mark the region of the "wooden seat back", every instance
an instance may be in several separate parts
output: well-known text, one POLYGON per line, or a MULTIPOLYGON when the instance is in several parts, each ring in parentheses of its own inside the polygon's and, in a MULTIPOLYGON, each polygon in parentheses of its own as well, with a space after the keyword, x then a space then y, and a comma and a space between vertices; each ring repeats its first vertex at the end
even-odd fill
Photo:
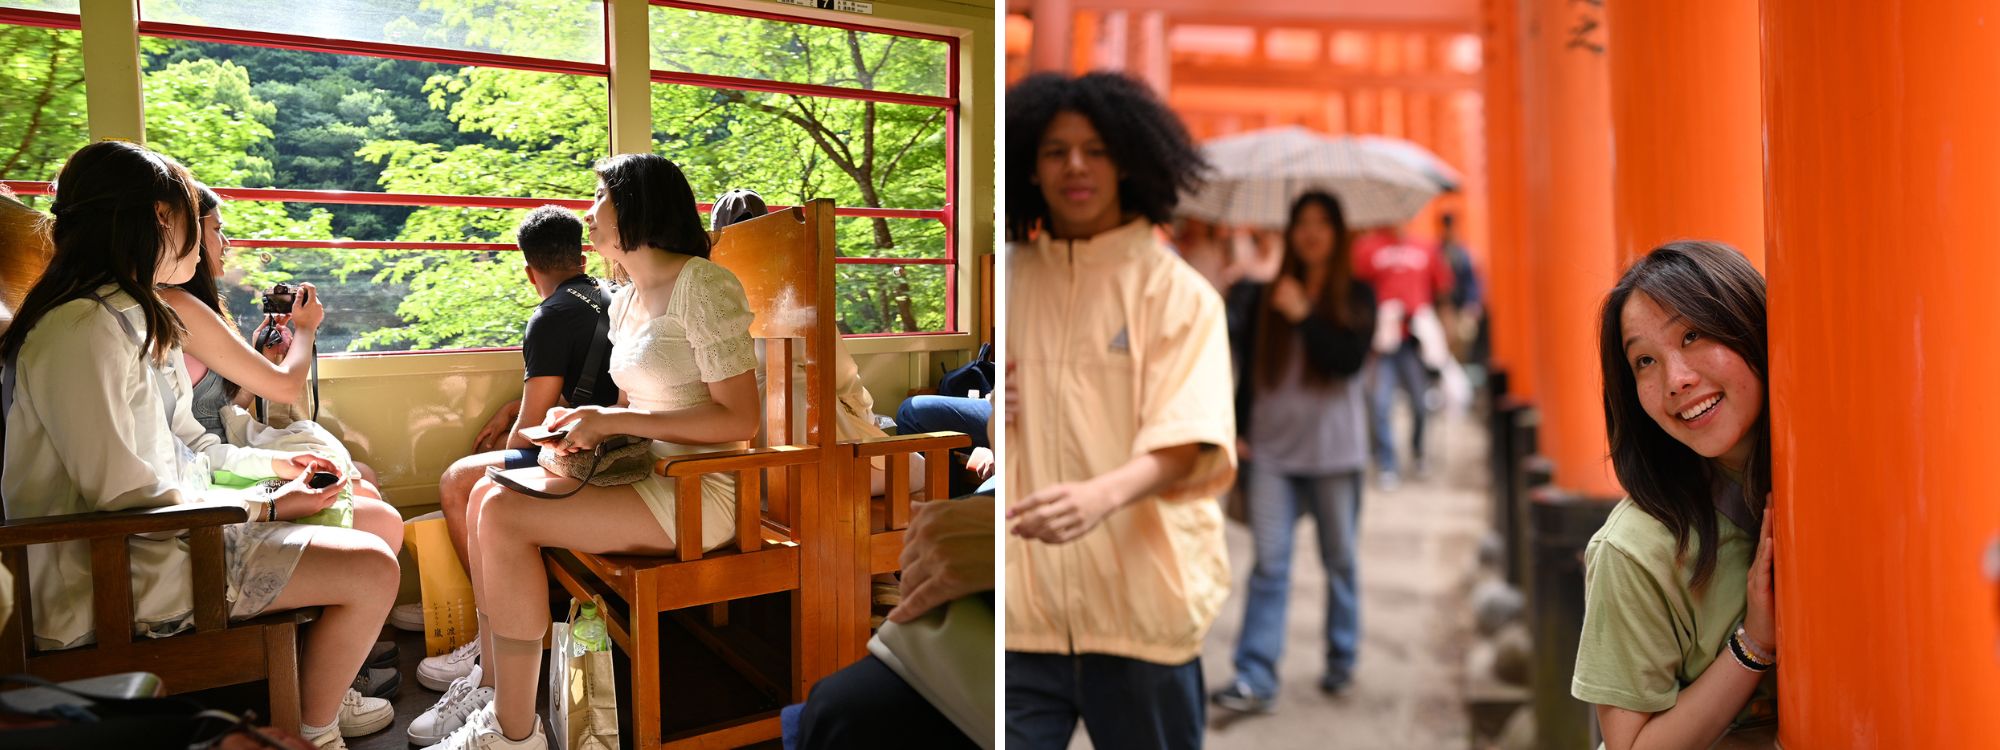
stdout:
POLYGON ((51 250, 43 222, 44 216, 11 197, 0 196, 0 331, 4 331, 11 322, 24 297, 47 266, 51 250))
MULTIPOLYGON (((764 416, 757 444, 830 447, 835 428, 833 368, 820 365, 831 360, 837 331, 835 327, 833 203, 823 199, 731 225, 716 233, 710 259, 735 275, 744 289, 753 317, 750 333, 763 347, 764 416), (795 399, 804 398, 803 410, 795 399)), ((769 513, 774 521, 788 528, 798 522, 802 470, 794 469, 772 478, 769 513)))

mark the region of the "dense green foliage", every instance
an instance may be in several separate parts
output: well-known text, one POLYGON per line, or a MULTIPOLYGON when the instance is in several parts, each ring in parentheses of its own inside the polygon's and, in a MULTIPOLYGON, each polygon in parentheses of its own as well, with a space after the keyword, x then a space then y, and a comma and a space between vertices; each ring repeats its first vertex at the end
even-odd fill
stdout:
MULTIPOLYGON (((607 82, 601 78, 146 38, 143 47, 148 144, 180 159, 209 185, 570 198, 587 198, 595 186, 590 164, 609 151, 607 82)), ((825 196, 844 206, 938 208, 945 199, 945 110, 934 108, 659 84, 652 96, 656 151, 683 164, 700 197, 749 186, 777 205, 825 196)), ((357 351, 514 345, 535 298, 514 255, 505 252, 291 249, 270 252, 238 250, 230 260, 233 309, 252 310, 250 290, 277 280, 310 280, 321 286, 331 311, 322 347, 357 351)), ((930 94, 944 93, 944 47, 919 40, 654 7, 653 60, 664 69, 930 94)), ((78 33, 0 26, 0 176, 47 180, 87 137, 78 33)), ((519 211, 263 203, 238 201, 225 207, 226 232, 238 238, 509 242, 519 211)), ((510 53, 575 59, 591 28, 536 29, 534 8, 561 0, 422 1, 426 31, 404 19, 389 23, 383 38, 408 43, 469 43, 510 53)), ((842 265, 840 323, 851 332, 939 330, 944 325, 945 275, 940 266, 842 265)), ((840 253, 848 256, 943 257, 944 226, 933 220, 843 218, 838 222, 840 253)))

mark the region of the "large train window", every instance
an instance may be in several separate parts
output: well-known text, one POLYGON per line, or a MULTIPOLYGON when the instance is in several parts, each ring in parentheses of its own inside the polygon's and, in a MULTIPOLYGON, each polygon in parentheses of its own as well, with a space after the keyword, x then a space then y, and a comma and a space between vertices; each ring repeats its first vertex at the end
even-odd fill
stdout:
POLYGON ((956 40, 749 11, 727 11, 671 0, 653 0, 649 27, 655 149, 688 163, 696 191, 711 195, 736 186, 756 189, 772 203, 787 204, 814 197, 832 197, 838 205, 838 326, 850 336, 956 331, 956 256, 950 219, 956 70, 956 40))
MULTIPOLYGON (((0 0, 0 180, 43 181, 51 180, 69 154, 88 143, 87 112, 77 1, 0 0)), ((24 190, 21 198, 31 206, 46 209, 47 198, 24 190)))
MULTIPOLYGON (((308 5, 265 0, 225 4, 143 0, 139 26, 146 137, 150 145, 178 158, 229 200, 224 218, 235 249, 224 287, 242 324, 255 323, 254 291, 277 281, 311 281, 325 290, 330 309, 319 345, 325 354, 457 350, 514 346, 534 300, 511 243, 519 209, 552 202, 581 209, 592 191, 591 161, 611 151, 605 5, 563 0, 336 0, 308 5)), ((829 196, 838 210, 840 325, 852 336, 956 332, 957 263, 950 215, 957 43, 951 38, 799 19, 781 14, 656 1, 649 24, 655 150, 683 164, 703 201, 732 187, 756 188, 774 206, 829 196)), ((69 153, 87 141, 76 3, 0 0, 0 175, 33 202, 69 153)))

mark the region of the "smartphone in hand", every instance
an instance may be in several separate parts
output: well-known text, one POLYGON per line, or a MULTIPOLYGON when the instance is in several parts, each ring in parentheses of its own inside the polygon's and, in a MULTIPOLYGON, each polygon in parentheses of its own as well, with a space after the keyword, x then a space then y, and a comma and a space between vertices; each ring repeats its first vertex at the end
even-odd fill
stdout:
POLYGON ((538 443, 552 443, 560 441, 567 434, 568 430, 552 431, 543 426, 537 425, 521 429, 519 434, 531 442, 538 443))
POLYGON ((331 472, 321 471, 311 473, 306 482, 308 486, 314 489, 323 489, 338 483, 341 480, 339 475, 331 472))

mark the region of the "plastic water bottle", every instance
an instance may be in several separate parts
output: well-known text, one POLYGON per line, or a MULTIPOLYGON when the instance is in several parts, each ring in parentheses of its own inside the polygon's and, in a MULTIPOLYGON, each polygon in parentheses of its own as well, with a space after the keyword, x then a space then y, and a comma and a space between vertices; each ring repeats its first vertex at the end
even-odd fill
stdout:
POLYGON ((605 624, 600 616, 595 602, 582 603, 577 619, 571 625, 570 631, 573 644, 572 656, 580 656, 587 652, 606 651, 611 648, 605 624))

